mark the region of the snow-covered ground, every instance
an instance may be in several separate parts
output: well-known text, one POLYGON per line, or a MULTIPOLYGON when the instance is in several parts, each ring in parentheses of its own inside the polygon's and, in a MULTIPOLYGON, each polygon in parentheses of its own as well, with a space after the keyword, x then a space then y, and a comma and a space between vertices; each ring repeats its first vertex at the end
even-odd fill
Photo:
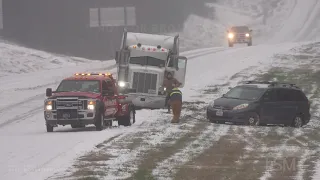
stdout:
MULTIPOLYGON (((176 167, 183 167, 187 169, 204 167, 204 164, 188 164, 190 160, 199 156, 209 148, 218 146, 225 147, 222 140, 228 134, 235 135, 229 138, 237 143, 235 137, 240 139, 249 138, 249 142, 245 141, 246 147, 235 147, 231 145, 230 149, 223 149, 228 152, 233 148, 241 151, 238 159, 231 158, 231 162, 222 165, 231 166, 235 163, 247 163, 243 159, 255 152, 266 153, 273 158, 280 157, 287 152, 302 157, 297 173, 288 175, 305 180, 306 172, 313 171, 304 168, 306 160, 311 156, 318 153, 317 149, 312 151, 302 148, 308 146, 302 143, 305 130, 292 130, 284 131, 278 128, 267 128, 257 129, 235 127, 226 125, 215 125, 205 124, 201 110, 209 101, 223 93, 225 89, 209 94, 203 93, 208 87, 223 86, 227 83, 234 86, 241 78, 231 81, 232 77, 240 71, 248 76, 263 72, 275 64, 274 54, 285 54, 294 47, 301 45, 301 41, 315 41, 319 35, 318 0, 297 0, 293 1, 277 0, 268 1, 258 0, 233 0, 225 1, 221 0, 216 4, 210 4, 216 8, 216 20, 202 19, 192 15, 186 23, 184 31, 181 36, 185 49, 207 46, 225 46, 225 31, 228 26, 236 24, 247 24, 253 28, 256 38, 253 43, 258 45, 250 47, 239 47, 231 48, 221 47, 196 50, 182 53, 191 59, 188 64, 187 84, 182 90, 184 94, 184 99, 187 103, 195 106, 191 112, 183 111, 183 117, 193 114, 193 118, 199 118, 188 121, 183 125, 174 126, 169 123, 171 117, 162 114, 161 110, 150 111, 144 110, 137 112, 137 123, 128 128, 122 128, 109 129, 99 132, 90 127, 76 130, 69 127, 58 127, 54 133, 46 133, 42 111, 45 91, 47 87, 56 87, 61 79, 76 72, 93 71, 104 71, 115 72, 114 61, 93 61, 71 57, 64 57, 1 43, 0 80, 0 141, 1 145, 0 162, 0 179, 9 180, 13 179, 36 180, 42 180, 48 177, 67 179, 70 174, 74 175, 80 171, 89 171, 84 176, 107 175, 109 180, 141 173, 141 164, 150 164, 151 171, 146 174, 156 177, 170 178, 175 174, 181 173, 176 167), (151 159, 153 163, 148 162, 143 156, 159 145, 175 145, 185 134, 193 138, 182 147, 178 147, 169 154, 158 159, 151 159), (97 148, 98 156, 106 159, 102 162, 98 161, 91 167, 74 164, 76 158, 90 152, 97 145, 104 141, 103 148, 97 148), (269 149, 267 147, 274 142, 274 134, 285 138, 284 142, 269 149), (270 140, 269 144, 263 144, 260 138, 261 134, 267 136, 270 140), (132 139, 133 144, 129 147, 123 139, 127 140, 136 136, 142 139, 132 139), (298 147, 292 150, 290 142, 293 138, 298 147), (107 174, 99 175, 99 172, 91 173, 100 170, 107 174), (111 151, 104 155, 104 150, 111 151), (262 146, 256 148, 255 143, 262 146), (200 112, 199 117, 197 115, 196 111, 200 112)), ((276 172, 271 173, 273 166, 266 170, 258 170, 263 174, 256 174, 257 178, 266 179, 270 177, 282 177, 276 172)), ((312 121, 312 128, 319 128, 318 123, 312 121)), ((311 145, 315 146, 314 139, 310 138, 311 145)), ((215 170, 218 175, 226 172, 215 170)), ((281 66, 281 60, 276 62, 281 66)), ((173 150, 167 148, 168 153, 173 150)), ((222 156, 221 151, 216 153, 222 156)))

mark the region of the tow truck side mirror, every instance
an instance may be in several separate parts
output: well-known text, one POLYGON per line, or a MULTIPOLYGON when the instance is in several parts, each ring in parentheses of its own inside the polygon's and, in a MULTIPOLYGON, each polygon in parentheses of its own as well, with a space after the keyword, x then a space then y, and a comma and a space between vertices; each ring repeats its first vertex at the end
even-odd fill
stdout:
POLYGON ((47 88, 46 91, 46 96, 48 97, 52 96, 52 89, 51 88, 47 88))

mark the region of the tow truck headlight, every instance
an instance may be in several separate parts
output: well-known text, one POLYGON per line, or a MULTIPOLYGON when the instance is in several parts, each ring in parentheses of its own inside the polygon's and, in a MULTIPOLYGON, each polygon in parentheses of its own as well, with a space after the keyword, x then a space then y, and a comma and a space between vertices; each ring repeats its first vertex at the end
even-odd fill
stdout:
POLYGON ((234 34, 233 33, 229 33, 228 36, 228 38, 232 39, 233 37, 234 39, 234 34))
POLYGON ((247 37, 251 36, 247 33, 246 35, 245 33, 246 37, 247 37))
POLYGON ((96 109, 95 108, 96 102, 94 101, 89 101, 87 107, 87 109, 92 110, 96 109))
POLYGON ((45 106, 45 110, 50 111, 53 109, 52 102, 53 101, 46 101, 45 106))
POLYGON ((126 83, 122 81, 118 82, 118 85, 121 87, 125 87, 126 85, 126 83))
POLYGON ((246 108, 250 105, 248 104, 241 104, 233 108, 233 110, 238 110, 246 108))

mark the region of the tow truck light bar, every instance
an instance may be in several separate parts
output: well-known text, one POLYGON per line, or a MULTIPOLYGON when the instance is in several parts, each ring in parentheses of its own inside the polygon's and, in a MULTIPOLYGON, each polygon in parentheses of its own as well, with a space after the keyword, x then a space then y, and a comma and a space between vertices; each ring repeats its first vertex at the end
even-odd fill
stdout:
POLYGON ((90 75, 97 76, 112 76, 112 74, 110 73, 77 73, 73 75, 78 76, 92 76, 90 75))

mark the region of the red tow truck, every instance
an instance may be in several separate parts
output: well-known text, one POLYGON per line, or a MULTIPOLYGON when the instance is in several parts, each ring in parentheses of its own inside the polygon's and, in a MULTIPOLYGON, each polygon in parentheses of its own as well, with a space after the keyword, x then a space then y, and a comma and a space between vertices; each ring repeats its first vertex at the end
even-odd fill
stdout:
POLYGON ((135 123, 135 106, 127 98, 127 96, 119 94, 117 82, 110 73, 78 73, 73 76, 62 80, 55 92, 50 88, 46 88, 46 95, 47 97, 44 102, 44 117, 45 119, 47 132, 53 132, 53 129, 59 125, 71 125, 72 128, 82 128, 90 124, 95 124, 96 130, 100 131, 107 127, 113 126, 113 122, 117 121, 119 125, 130 126, 135 123))

